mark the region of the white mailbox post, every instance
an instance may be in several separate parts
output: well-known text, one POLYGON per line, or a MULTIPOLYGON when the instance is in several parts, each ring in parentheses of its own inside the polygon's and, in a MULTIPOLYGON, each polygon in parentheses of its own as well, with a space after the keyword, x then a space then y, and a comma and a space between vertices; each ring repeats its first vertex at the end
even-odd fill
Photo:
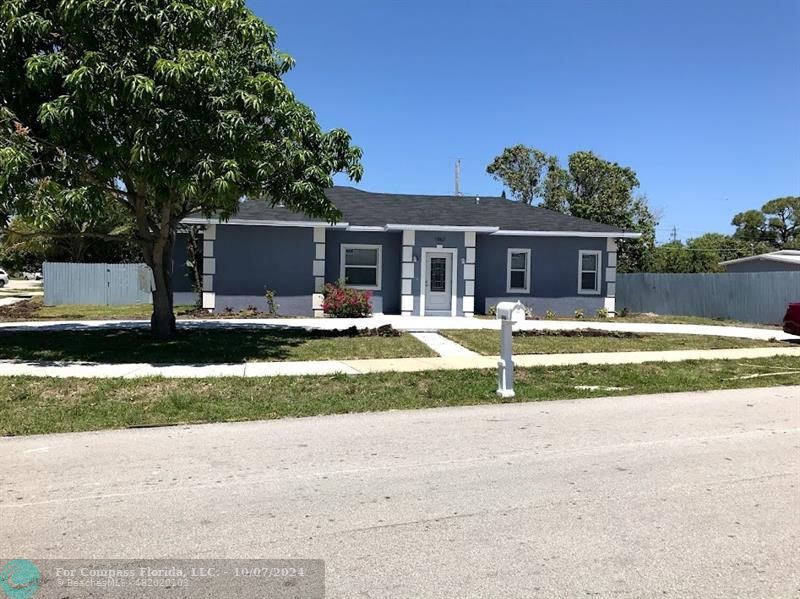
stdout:
POLYGON ((498 384, 497 395, 503 398, 511 398, 515 396, 513 385, 512 336, 513 323, 525 321, 525 307, 520 301, 515 302, 499 302, 496 307, 496 319, 501 321, 500 359, 498 363, 498 384))

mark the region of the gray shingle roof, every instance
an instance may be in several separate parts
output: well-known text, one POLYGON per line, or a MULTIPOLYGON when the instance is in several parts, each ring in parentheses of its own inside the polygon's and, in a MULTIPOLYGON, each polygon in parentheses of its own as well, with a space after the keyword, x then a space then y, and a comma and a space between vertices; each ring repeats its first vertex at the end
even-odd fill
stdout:
MULTIPOLYGON (((567 215, 539 207, 534 207, 498 197, 481 197, 477 202, 475 197, 396 194, 367 192, 351 187, 336 186, 327 190, 326 195, 342 214, 341 222, 354 226, 383 226, 392 224, 431 226, 498 227, 502 230, 541 231, 563 231, 593 233, 623 233, 622 229, 567 215)), ((234 220, 318 221, 280 206, 271 207, 266 201, 248 200, 243 202, 234 220)))

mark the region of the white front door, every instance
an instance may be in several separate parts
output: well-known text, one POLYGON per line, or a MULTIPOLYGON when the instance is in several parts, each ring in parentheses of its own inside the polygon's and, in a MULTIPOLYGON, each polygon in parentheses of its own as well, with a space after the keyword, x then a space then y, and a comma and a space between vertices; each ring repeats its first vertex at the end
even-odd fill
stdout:
POLYGON ((450 313, 452 298, 452 254, 445 252, 428 252, 426 256, 426 262, 425 267, 426 271, 425 312, 445 312, 450 313))

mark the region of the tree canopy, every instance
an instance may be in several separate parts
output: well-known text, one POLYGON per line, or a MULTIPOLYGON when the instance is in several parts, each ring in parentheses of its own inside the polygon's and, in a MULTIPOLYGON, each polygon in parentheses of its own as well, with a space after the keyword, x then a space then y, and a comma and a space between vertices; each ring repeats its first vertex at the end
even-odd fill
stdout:
POLYGON ((767 201, 760 210, 752 209, 736 214, 733 218, 731 223, 736 229, 733 235, 736 239, 753 243, 766 243, 774 249, 796 247, 800 242, 800 196, 786 196, 767 201))
POLYGON ((649 251, 654 247, 656 219, 648 206, 646 197, 635 193, 640 184, 633 169, 603 159, 589 151, 578 151, 569 156, 567 169, 561 168, 557 158, 537 149, 518 144, 506 149, 487 166, 487 172, 508 187, 515 199, 532 204, 538 199, 540 206, 624 229, 628 231, 642 233, 642 238, 635 240, 620 240, 619 245, 619 268, 623 271, 644 269, 649 251))
POLYGON ((312 111, 296 99, 281 78, 295 65, 291 58, 275 49, 276 32, 248 10, 242 0, 4 0, 0 9, 0 191, 2 215, 32 216, 52 202, 69 211, 89 207, 94 213, 122 208, 131 222, 130 237, 138 243, 155 279, 153 331, 163 337, 173 333, 171 264, 176 225, 193 211, 225 218, 235 213, 240 197, 265 198, 321 219, 335 220, 339 214, 322 192, 332 184, 332 174, 343 172, 356 181, 361 177, 360 153, 345 130, 322 131, 312 111))

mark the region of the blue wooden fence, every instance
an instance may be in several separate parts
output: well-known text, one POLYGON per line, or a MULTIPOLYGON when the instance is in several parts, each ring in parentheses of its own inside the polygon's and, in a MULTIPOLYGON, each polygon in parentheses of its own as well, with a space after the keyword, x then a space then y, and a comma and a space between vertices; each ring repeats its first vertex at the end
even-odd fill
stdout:
POLYGON ((624 308, 634 312, 650 312, 661 314, 711 317, 772 324, 781 322, 789 302, 800 302, 800 272, 761 272, 753 273, 665 274, 617 274, 616 307, 617 313, 624 308))

